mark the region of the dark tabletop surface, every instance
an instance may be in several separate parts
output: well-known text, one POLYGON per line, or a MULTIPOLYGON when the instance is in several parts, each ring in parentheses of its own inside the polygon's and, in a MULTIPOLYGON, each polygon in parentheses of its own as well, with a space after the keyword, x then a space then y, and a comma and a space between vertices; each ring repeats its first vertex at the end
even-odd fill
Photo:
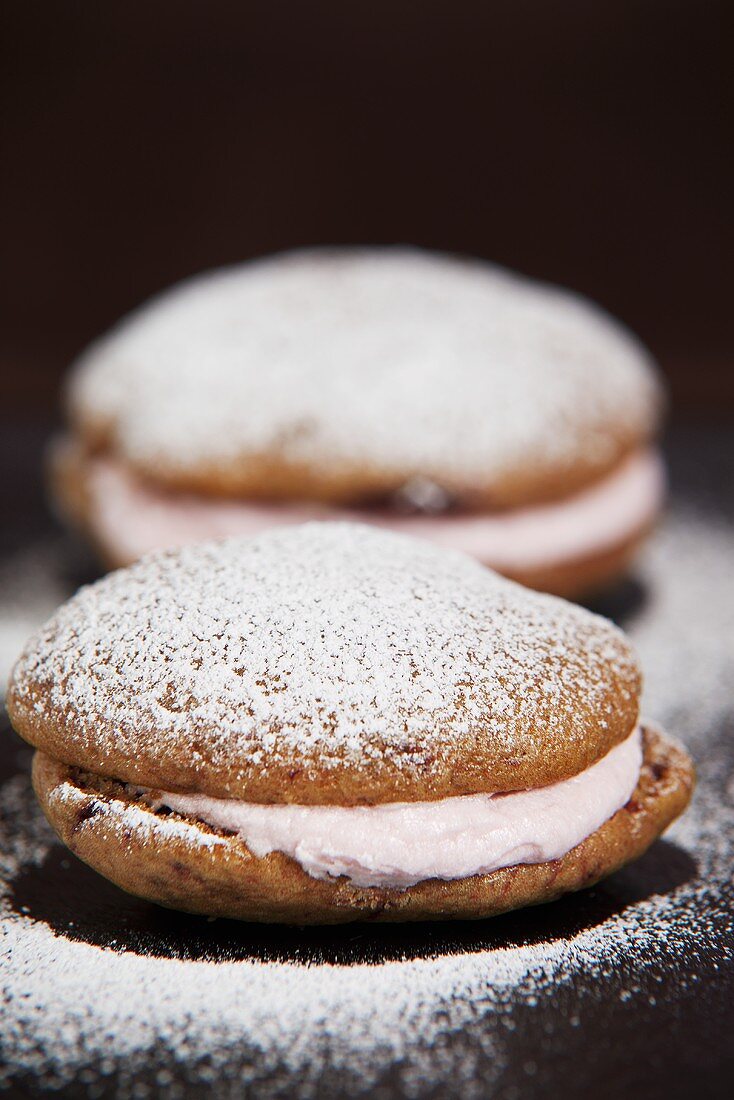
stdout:
MULTIPOLYGON (((123 894, 77 861, 55 841, 33 804, 27 781, 30 753, 3 723, 0 738, 3 887, 0 891, 0 930, 11 948, 1 957, 3 998, 0 1084, 19 1097, 48 1091, 99 1096, 212 1095, 433 1097, 666 1097, 734 1095, 734 913, 731 884, 734 849, 734 628, 731 573, 734 566, 734 435, 723 431, 675 431, 669 442, 672 508, 634 577, 596 605, 631 631, 648 671, 649 711, 691 748, 699 769, 699 787, 690 813, 639 862, 592 889, 547 906, 477 923, 305 930, 258 927, 177 915, 123 894), (178 993, 163 992, 169 974, 176 975, 178 993)), ((38 462, 40 430, 3 433, 5 527, 0 534, 0 620, 6 664, 16 642, 81 582, 94 577, 94 565, 54 525, 43 507, 38 462)))

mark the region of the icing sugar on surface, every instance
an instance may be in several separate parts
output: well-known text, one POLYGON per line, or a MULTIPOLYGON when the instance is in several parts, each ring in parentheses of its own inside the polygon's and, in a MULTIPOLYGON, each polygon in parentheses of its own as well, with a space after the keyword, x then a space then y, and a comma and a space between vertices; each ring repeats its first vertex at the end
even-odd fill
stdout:
POLYGON ((266 765, 275 759, 313 758, 322 770, 344 761, 388 760, 412 771, 427 754, 441 753, 472 736, 518 750, 537 739, 537 723, 564 741, 588 743, 590 720, 604 727, 621 705, 635 705, 636 661, 623 635, 607 621, 561 600, 532 593, 485 570, 471 559, 407 538, 352 524, 314 524, 266 533, 255 539, 208 543, 154 556, 81 590, 32 640, 16 671, 16 689, 21 699, 38 681, 48 689, 48 710, 73 715, 77 736, 138 756, 152 728, 156 755, 166 751, 166 743, 191 752, 192 739, 204 739, 214 763, 266 765))
POLYGON ((654 427, 659 397, 647 354, 624 329, 590 304, 569 293, 530 282, 484 263, 457 260, 408 249, 310 251, 290 254, 194 278, 144 306, 86 354, 71 384, 71 404, 90 418, 112 423, 121 452, 154 472, 156 461, 178 471, 272 452, 298 463, 327 465, 344 461, 404 476, 490 480, 520 466, 573 462, 585 453, 601 463, 614 458, 621 423, 633 439, 645 439, 654 427))

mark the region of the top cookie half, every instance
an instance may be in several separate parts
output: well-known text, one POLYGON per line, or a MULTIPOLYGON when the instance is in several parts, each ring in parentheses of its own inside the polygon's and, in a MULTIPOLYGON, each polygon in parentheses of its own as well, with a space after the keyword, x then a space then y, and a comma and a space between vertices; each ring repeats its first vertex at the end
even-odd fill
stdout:
POLYGON ((132 315, 86 353, 71 375, 67 404, 76 433, 91 447, 108 449, 154 482, 180 489, 242 498, 305 499, 351 504, 383 499, 418 478, 429 479, 466 506, 499 509, 561 498, 597 480, 655 433, 661 397, 649 357, 633 337, 596 307, 569 293, 525 280, 490 265, 401 248, 313 250, 288 254, 201 276, 168 291, 132 315))
POLYGON ((80 591, 31 639, 13 674, 7 706, 15 727, 30 742, 61 762, 145 786, 263 802, 347 805, 436 799, 447 796, 538 787, 582 772, 630 734, 639 718, 640 672, 628 642, 612 624, 570 603, 526 590, 463 556, 411 539, 352 524, 312 524, 267 533, 254 539, 216 542, 155 554, 80 591))

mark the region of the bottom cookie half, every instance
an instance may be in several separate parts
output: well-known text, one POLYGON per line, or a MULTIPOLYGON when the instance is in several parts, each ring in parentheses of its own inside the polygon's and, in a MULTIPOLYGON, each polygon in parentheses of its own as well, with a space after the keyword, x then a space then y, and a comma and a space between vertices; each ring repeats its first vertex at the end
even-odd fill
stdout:
POLYGON ((404 889, 353 886, 346 878, 323 880, 310 877, 293 859, 276 852, 258 859, 238 836, 215 830, 197 820, 162 811, 154 812, 124 784, 84 773, 37 751, 33 771, 34 786, 43 810, 62 841, 82 860, 123 889, 152 902, 193 913, 253 921, 301 924, 486 918, 520 907, 551 901, 565 893, 588 887, 641 855, 689 803, 694 781, 693 765, 686 752, 649 725, 644 728, 644 758, 637 787, 626 805, 563 858, 540 864, 523 864, 455 881, 429 880, 404 889))

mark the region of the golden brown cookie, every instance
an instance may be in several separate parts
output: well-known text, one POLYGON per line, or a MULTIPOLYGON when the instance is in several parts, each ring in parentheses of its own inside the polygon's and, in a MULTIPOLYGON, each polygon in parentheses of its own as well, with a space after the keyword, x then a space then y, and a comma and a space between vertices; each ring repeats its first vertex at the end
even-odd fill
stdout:
POLYGON ((692 782, 690 764, 659 735, 638 733, 640 672, 630 645, 611 623, 573 605, 523 589, 465 557, 368 527, 345 524, 310 524, 244 540, 229 540, 153 555, 82 590, 30 641, 13 674, 7 706, 16 730, 38 749, 35 786, 53 825, 83 858, 125 887, 167 904, 178 904, 188 881, 190 909, 259 919, 306 921, 359 919, 366 912, 384 919, 484 915, 575 888, 634 857, 683 809, 692 782))
POLYGON ((367 527, 344 524, 313 524, 271 532, 253 540, 203 544, 154 555, 79 591, 32 640, 15 669, 7 703, 15 728, 30 742, 58 760, 133 783, 251 801, 353 805, 418 800, 547 785, 580 772, 630 734, 639 713, 640 671, 625 636, 606 620, 556 598, 528 592, 465 557, 367 527))
POLYGON ((93 446, 110 448, 154 482, 207 495, 357 503, 394 493, 418 476, 429 480, 473 507, 506 508, 564 497, 609 472, 627 453, 649 440, 658 420, 659 394, 647 355, 631 335, 596 308, 569 293, 529 282, 488 264, 405 249, 327 249, 288 254, 201 276, 167 292, 126 320, 85 355, 71 381, 68 407, 77 432, 93 446))

